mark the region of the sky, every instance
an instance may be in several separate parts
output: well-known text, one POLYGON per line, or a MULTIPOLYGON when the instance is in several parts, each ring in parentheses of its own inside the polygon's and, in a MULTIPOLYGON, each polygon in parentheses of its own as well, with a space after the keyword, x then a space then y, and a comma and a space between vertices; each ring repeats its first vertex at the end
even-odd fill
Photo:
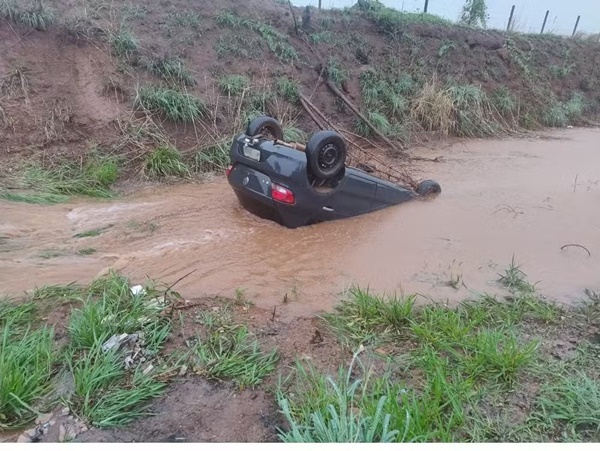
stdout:
MULTIPOLYGON (((488 27, 502 29, 506 28, 512 5, 515 5, 515 30, 525 32, 540 32, 546 11, 550 10, 546 27, 546 31, 558 34, 571 35, 578 15, 582 16, 577 30, 592 33, 600 33, 600 0, 487 0, 489 16, 488 27)), ((458 20, 465 0, 429 0, 429 7, 428 12, 439 15, 454 21, 458 20)), ((380 0, 387 6, 410 12, 422 11, 425 0, 380 0)), ((322 0, 322 6, 328 8, 340 8, 354 5, 357 0, 322 0)), ((318 0, 292 0, 297 6, 318 5, 318 0)))

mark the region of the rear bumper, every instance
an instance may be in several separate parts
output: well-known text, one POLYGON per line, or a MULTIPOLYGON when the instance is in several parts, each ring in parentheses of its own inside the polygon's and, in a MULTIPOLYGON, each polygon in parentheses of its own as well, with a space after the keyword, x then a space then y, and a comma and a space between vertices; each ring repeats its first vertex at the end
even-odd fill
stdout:
POLYGON ((262 173, 242 164, 236 164, 229 175, 228 180, 236 195, 241 205, 249 212, 261 218, 272 221, 289 228, 296 228, 308 224, 308 218, 299 209, 296 205, 287 205, 273 200, 271 193, 271 181, 269 177, 262 173))

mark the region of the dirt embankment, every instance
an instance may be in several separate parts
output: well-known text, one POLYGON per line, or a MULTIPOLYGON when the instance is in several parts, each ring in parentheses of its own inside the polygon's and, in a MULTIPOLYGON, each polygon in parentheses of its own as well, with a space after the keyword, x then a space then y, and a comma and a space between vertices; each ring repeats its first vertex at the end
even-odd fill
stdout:
POLYGON ((152 124, 167 140, 193 159, 194 152, 239 130, 247 119, 261 112, 278 116, 291 132, 316 130, 316 126, 297 103, 296 90, 312 98, 317 107, 344 130, 371 138, 372 133, 323 84, 325 76, 337 83, 362 112, 394 141, 410 144, 449 134, 472 136, 502 133, 519 127, 562 126, 596 115, 600 106, 600 55, 598 43, 548 36, 513 35, 452 25, 432 16, 400 14, 375 5, 341 11, 310 10, 310 18, 304 10, 268 0, 204 2, 150 0, 144 3, 58 0, 45 2, 52 10, 47 21, 32 27, 17 19, 0 19, 0 76, 2 83, 0 98, 0 159, 20 162, 31 157, 45 161, 58 154, 82 157, 96 148, 123 156, 129 167, 137 167, 140 159, 160 142, 144 125, 144 114, 135 102, 137 89, 149 86, 165 86, 194 95, 206 107, 202 119, 188 124, 166 120, 157 107, 152 124), (437 97, 444 112, 425 109, 437 97), (483 121, 464 114, 474 108, 483 121), (226 78, 230 75, 242 75, 242 79, 226 78), (431 121, 436 114, 447 116, 431 121))

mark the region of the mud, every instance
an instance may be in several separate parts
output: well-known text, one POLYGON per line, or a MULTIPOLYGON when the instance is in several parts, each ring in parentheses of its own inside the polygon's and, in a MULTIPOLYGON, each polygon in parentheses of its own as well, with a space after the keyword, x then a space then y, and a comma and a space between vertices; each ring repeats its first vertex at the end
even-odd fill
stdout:
POLYGON ((565 303, 574 303, 586 288, 600 289, 600 208, 600 154, 597 149, 599 130, 578 129, 547 133, 543 137, 497 141, 471 141, 455 144, 445 149, 420 149, 420 156, 444 156, 444 163, 421 163, 422 177, 439 180, 444 192, 434 200, 404 204, 365 216, 292 230, 258 219, 241 208, 224 178, 202 184, 146 188, 116 200, 79 202, 51 207, 0 202, 0 293, 19 293, 36 285, 88 281, 112 268, 121 271, 138 283, 148 276, 171 283, 193 270, 197 271, 176 285, 183 296, 196 298, 206 295, 233 296, 237 288, 245 289, 245 296, 261 308, 270 309, 276 305, 282 318, 300 317, 331 308, 343 290, 356 283, 378 291, 416 292, 439 301, 456 302, 476 291, 497 292, 500 288, 494 281, 514 257, 542 293, 565 303), (104 227, 99 236, 78 238, 73 235, 104 227), (84 249, 95 249, 91 255, 77 255, 84 249), (591 256, 583 248, 561 246, 574 243, 586 247, 591 256))

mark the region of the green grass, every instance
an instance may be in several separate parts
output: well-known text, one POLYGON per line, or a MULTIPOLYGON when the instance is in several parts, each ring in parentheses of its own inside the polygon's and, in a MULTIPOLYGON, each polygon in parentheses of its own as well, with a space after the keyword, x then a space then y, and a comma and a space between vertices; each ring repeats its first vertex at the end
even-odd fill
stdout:
POLYGON ((84 288, 74 283, 66 285, 47 285, 35 288, 32 293, 28 297, 28 302, 37 302, 42 301, 47 305, 55 302, 68 303, 81 300, 85 293, 84 288))
POLYGON ((511 93, 507 87, 502 86, 498 88, 492 93, 491 100, 493 104, 496 108, 500 114, 505 115, 505 116, 514 114, 516 112, 518 104, 515 95, 511 93))
POLYGON ((452 99, 457 120, 455 124, 454 131, 458 136, 473 137, 487 136, 492 135, 496 132, 495 122, 490 116, 490 102, 485 92, 479 86, 473 85, 450 85, 447 89, 448 96, 452 99))
POLYGON ((8 201, 44 205, 53 205, 65 202, 69 199, 67 196, 48 193, 19 193, 6 190, 0 190, 0 199, 8 201))
POLYGON ((514 255, 509 266, 504 272, 504 274, 500 274, 499 282, 508 289, 512 291, 523 292, 534 292, 534 286, 529 283, 526 278, 527 276, 515 262, 514 255))
POLYGON ((233 33, 225 33, 219 36, 214 45, 215 51, 218 58, 223 58, 227 56, 232 56, 236 58, 258 58, 264 54, 260 40, 256 38, 249 38, 233 33))
POLYGON ((143 87, 138 90, 135 103, 138 106, 149 112, 159 114, 174 122, 187 123, 192 123, 204 117, 208 114, 208 108, 206 104, 199 99, 191 95, 178 90, 161 87, 143 87))
POLYGON ((185 176, 189 174, 189 169, 187 165, 183 160, 181 153, 177 149, 170 147, 159 147, 147 156, 144 165, 144 172, 147 177, 152 178, 158 178, 172 176, 185 176))
POLYGON ((0 0, 0 18, 11 21, 21 26, 35 29, 40 31, 44 31, 55 22, 55 12, 42 1, 38 2, 33 0, 22 1, 19 5, 15 0, 0 0))
POLYGON ((92 229, 73 235, 74 238, 78 238, 95 237, 100 235, 113 226, 111 225, 103 227, 101 227, 92 229))
POLYGON ((194 13, 188 12, 179 12, 173 11, 168 13, 167 20, 167 25, 173 27, 187 27, 197 29, 200 25, 201 21, 200 16, 194 13))
POLYGON ((348 294, 348 298, 336 306, 335 313, 322 316, 333 329, 338 337, 342 338, 352 345, 375 343, 383 341, 398 334, 407 325, 412 313, 415 297, 400 298, 392 297, 387 298, 374 295, 359 288, 352 288, 348 294))
POLYGON ((236 97, 246 93, 250 89, 251 81, 249 77, 245 75, 230 74, 222 76, 218 79, 217 84, 220 90, 226 95, 236 97))
POLYGON ((287 142, 306 143, 308 139, 307 134, 302 130, 296 127, 295 127, 294 123, 283 124, 284 141, 287 142))
POLYGON ((347 70, 343 68, 339 60, 331 56, 327 62, 325 70, 328 78, 335 83, 340 84, 348 80, 349 74, 347 70))
POLYGON ((600 383, 577 370, 573 374, 561 376, 555 381, 545 384, 537 401, 536 410, 531 420, 533 424, 557 437, 563 436, 568 441, 600 441, 600 383))
POLYGON ((157 380, 151 375, 145 375, 139 367, 131 373, 126 372, 122 361, 123 357, 115 352, 102 352, 100 343, 77 358, 73 355, 67 357, 75 383, 75 399, 71 405, 81 416, 97 427, 112 427, 124 425, 137 418, 151 414, 144 406, 146 402, 162 395, 166 388, 166 384, 157 380))
POLYGON ((377 26, 380 32, 384 33, 393 37, 397 36, 401 36, 407 25, 412 24, 449 25, 453 23, 436 15, 425 13, 418 13, 402 12, 392 8, 385 7, 381 2, 375 0, 371 0, 362 4, 357 5, 377 26))
POLYGON ((251 30, 259 34, 270 49, 282 63, 288 63, 296 61, 298 57, 297 53, 293 47, 289 44, 287 36, 277 31, 269 25, 262 22, 241 17, 230 11, 223 11, 216 15, 216 21, 220 26, 237 30, 244 28, 251 30))
POLYGON ((0 349, 0 429, 17 427, 25 424, 37 416, 32 406, 50 392, 50 380, 53 373, 53 365, 55 361, 55 353, 53 341, 53 329, 45 327, 37 330, 26 329, 22 333, 15 334, 15 328, 17 323, 22 321, 23 310, 15 309, 11 311, 0 311, 1 324, 0 349))
POLYGON ((44 167, 38 164, 31 164, 25 167, 15 178, 20 187, 29 192, 21 193, 13 193, 6 191, 0 192, 0 198, 12 201, 49 205, 67 201, 70 196, 84 196, 104 198, 111 198, 114 194, 110 187, 117 179, 119 175, 119 169, 117 159, 110 157, 91 154, 83 164, 63 160, 50 167, 44 167))
POLYGON ((152 74, 160 77, 169 82, 181 83, 185 86, 192 86, 196 85, 196 81, 193 75, 186 67, 183 61, 178 58, 162 57, 156 57, 158 58, 145 59, 142 63, 146 70, 152 74))
POLYGON ((278 95, 293 104, 298 104, 300 99, 300 94, 298 84, 295 80, 287 77, 278 77, 276 81, 276 87, 278 95))
POLYGON ((222 140, 203 147, 198 150, 195 156, 194 165, 194 170, 201 173, 212 172, 222 173, 226 170, 230 163, 230 157, 229 152, 231 144, 229 140, 222 140))
POLYGON ((245 326, 233 324, 227 314, 217 315, 204 313, 198 317, 207 329, 205 337, 199 337, 198 342, 192 349, 200 365, 199 371, 207 377, 220 380, 233 380, 240 389, 256 386, 275 370, 278 357, 277 351, 263 352, 260 348, 258 343, 245 326))
POLYGON ((98 251, 94 248, 83 248, 77 251, 77 255, 82 256, 86 256, 91 255, 97 252, 98 251))
POLYGON ((134 55, 133 54, 139 50, 140 45, 138 41, 130 31, 122 28, 114 33, 110 34, 109 38, 109 42, 112 53, 118 57, 127 59, 134 55))

